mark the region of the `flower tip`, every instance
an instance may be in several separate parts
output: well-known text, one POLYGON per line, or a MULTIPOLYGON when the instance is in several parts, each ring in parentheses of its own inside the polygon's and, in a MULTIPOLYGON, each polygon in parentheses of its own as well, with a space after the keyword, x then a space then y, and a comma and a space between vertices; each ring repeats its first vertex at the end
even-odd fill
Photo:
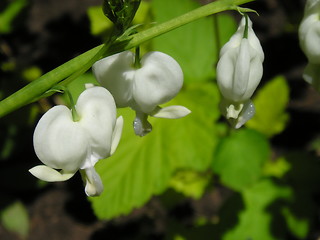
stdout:
POLYGON ((179 106, 175 105, 174 106, 170 106, 163 108, 157 107, 156 110, 151 113, 151 116, 158 118, 176 119, 184 117, 191 113, 191 110, 183 106, 179 106))
POLYGON ((41 180, 49 182, 52 182, 65 181, 71 178, 75 173, 65 173, 62 171, 60 172, 47 166, 43 165, 38 165, 28 170, 34 176, 41 180))

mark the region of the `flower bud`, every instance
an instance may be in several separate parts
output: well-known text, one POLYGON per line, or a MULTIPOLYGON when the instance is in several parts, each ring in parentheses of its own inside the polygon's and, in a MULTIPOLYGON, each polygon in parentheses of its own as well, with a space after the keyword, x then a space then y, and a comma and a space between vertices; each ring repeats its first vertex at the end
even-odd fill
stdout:
POLYGON ((231 38, 222 48, 220 52, 220 58, 217 67, 217 82, 223 97, 234 102, 239 102, 247 100, 250 98, 261 80, 263 72, 263 68, 262 64, 264 59, 264 54, 261 45, 252 28, 252 22, 248 17, 248 36, 244 38, 244 33, 246 25, 244 16, 236 33, 231 38))
POLYGON ((261 45, 252 28, 252 21, 247 17, 243 17, 236 32, 226 44, 222 48, 220 52, 220 58, 217 67, 217 82, 223 98, 220 106, 222 113, 229 121, 233 127, 239 128, 254 115, 254 107, 250 99, 258 85, 263 75, 263 66, 264 54, 261 45))

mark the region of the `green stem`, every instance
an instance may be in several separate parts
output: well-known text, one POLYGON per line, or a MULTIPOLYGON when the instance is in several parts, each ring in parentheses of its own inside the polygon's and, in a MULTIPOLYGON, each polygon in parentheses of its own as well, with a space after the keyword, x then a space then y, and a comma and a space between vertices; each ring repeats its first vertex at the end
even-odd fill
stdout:
POLYGON ((44 97, 44 93, 54 86, 60 83, 64 85, 70 82, 89 69, 94 62, 103 56, 109 55, 136 47, 149 40, 186 24, 207 16, 220 12, 228 10, 238 10, 238 5, 254 1, 255 0, 219 0, 201 7, 163 23, 157 25, 151 28, 131 36, 125 40, 115 41, 110 47, 109 43, 98 46, 67 62, 42 76, 0 102, 0 118, 19 108, 44 97), (65 81, 60 82, 65 79, 65 81))

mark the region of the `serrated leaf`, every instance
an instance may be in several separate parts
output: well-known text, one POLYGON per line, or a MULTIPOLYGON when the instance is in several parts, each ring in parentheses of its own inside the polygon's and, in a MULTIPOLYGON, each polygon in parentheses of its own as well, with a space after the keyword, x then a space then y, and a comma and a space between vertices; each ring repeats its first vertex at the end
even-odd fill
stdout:
MULTIPOLYGON (((236 24, 233 18, 227 15, 220 14, 217 15, 220 35, 220 46, 217 46, 218 42, 215 33, 214 19, 212 17, 204 18, 188 24, 165 34, 154 39, 152 43, 155 50, 164 52, 177 60, 184 71, 185 81, 188 82, 206 81, 215 77, 215 65, 218 59, 219 52, 220 48, 230 37, 234 33, 236 28, 236 24)), ((190 0, 152 0, 152 9, 155 22, 160 23, 183 14, 200 6, 196 1, 190 0)))
MULTIPOLYGON (((270 179, 266 179, 259 182, 250 188, 247 189, 242 192, 242 196, 244 208, 239 213, 237 217, 238 221, 234 227, 228 229, 221 239, 224 240, 250 240, 248 239, 257 240, 278 240, 282 239, 273 234, 272 227, 273 213, 267 210, 272 204, 281 201, 290 201, 292 198, 292 192, 291 188, 282 186, 276 186, 270 179)), ((223 207, 228 211, 228 205, 223 207)), ((235 204, 230 201, 229 203, 233 205, 235 204)), ((229 219, 225 219, 226 222, 229 219)), ((281 229, 282 232, 285 229, 281 229)))
POLYGON ((29 229, 29 217, 27 211, 25 207, 20 201, 17 201, 10 205, 0 212, 1 222, 4 227, 9 231, 17 233, 18 235, 22 237, 26 237, 28 233, 29 229))
POLYGON ((257 182, 262 174, 263 164, 269 159, 270 149, 267 139, 261 134, 253 130, 247 129, 242 129, 232 132, 231 135, 223 139, 219 144, 216 150, 215 157, 213 161, 213 171, 218 174, 222 183, 231 188, 240 191, 252 185, 257 182))
POLYGON ((285 112, 289 99, 289 88, 284 77, 278 76, 271 80, 257 92, 257 95, 253 98, 253 102, 255 106, 256 112, 253 118, 246 123, 247 127, 254 129, 266 135, 266 136, 271 137, 283 131, 289 119, 289 115, 285 112))
POLYGON ((100 219, 109 219, 122 214, 127 214, 135 208, 140 207, 150 199, 153 195, 162 193, 168 186, 170 178, 175 171, 180 168, 187 168, 202 171, 208 168, 210 164, 214 148, 217 142, 217 126, 215 123, 219 116, 218 106, 219 94, 216 86, 212 84, 203 84, 200 86, 193 86, 187 87, 172 101, 167 105, 182 105, 190 109, 193 113, 181 119, 162 119, 150 118, 150 121, 153 126, 152 132, 142 138, 134 135, 132 124, 134 117, 133 111, 129 109, 121 109, 118 113, 124 117, 124 128, 122 137, 118 148, 113 156, 105 160, 99 161, 97 165, 97 170, 101 176, 104 186, 104 191, 100 197, 90 199, 95 213, 100 219))

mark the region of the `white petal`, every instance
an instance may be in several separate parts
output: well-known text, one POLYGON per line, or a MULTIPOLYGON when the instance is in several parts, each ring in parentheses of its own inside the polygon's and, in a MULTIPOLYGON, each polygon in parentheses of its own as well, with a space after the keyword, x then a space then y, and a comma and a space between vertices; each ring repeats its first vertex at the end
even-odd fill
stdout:
POLYGON ((91 157, 87 159, 90 161, 86 163, 80 168, 85 168, 89 166, 93 166, 98 160, 110 156, 112 136, 116 120, 116 108, 114 100, 111 94, 105 88, 101 87, 93 87, 84 91, 79 97, 76 106, 77 112, 81 119, 80 119, 79 123, 83 129, 87 132, 90 144, 91 157))
POLYGON ((99 175, 95 170, 94 167, 92 167, 84 170, 85 172, 85 180, 86 182, 85 191, 88 197, 89 196, 99 196, 103 191, 103 184, 99 175))
POLYGON ((250 100, 245 103, 242 111, 234 127, 237 129, 239 128, 254 116, 255 112, 255 108, 254 105, 251 100, 250 100))
POLYGON ((51 168, 44 165, 39 165, 35 167, 34 167, 29 170, 30 173, 41 180, 49 182, 65 181, 71 178, 75 173, 76 172, 70 173, 64 173, 63 171, 59 172, 56 170, 51 168))
POLYGON ((34 132, 33 140, 35 152, 39 159, 46 165, 52 168, 59 169, 69 172, 76 172, 88 156, 88 138, 87 134, 77 122, 73 122, 71 112, 67 107, 59 105, 61 106, 55 106, 45 113, 39 121, 34 132))
POLYGON ((109 90, 113 96, 115 100, 118 107, 127 107, 130 101, 132 101, 132 93, 133 81, 135 69, 133 69, 134 59, 134 54, 129 51, 125 51, 120 53, 104 58, 96 62, 92 67, 93 72, 96 78, 101 85, 109 90))
POLYGON ((152 112, 151 116, 158 118, 176 119, 184 117, 192 112, 187 108, 183 106, 167 106, 169 107, 162 108, 158 107, 154 112, 152 112))
POLYGON ((120 141, 121 135, 122 135, 123 123, 123 117, 121 116, 119 117, 118 117, 116 122, 112 137, 111 151, 110 154, 111 156, 114 153, 120 141))
POLYGON ((181 88, 183 83, 183 73, 181 68, 179 64, 170 56, 160 52, 149 52, 141 58, 141 63, 142 67, 136 70, 134 80, 133 93, 133 97, 142 112, 149 113, 153 111, 155 107, 159 105, 167 102, 177 95, 181 88))

